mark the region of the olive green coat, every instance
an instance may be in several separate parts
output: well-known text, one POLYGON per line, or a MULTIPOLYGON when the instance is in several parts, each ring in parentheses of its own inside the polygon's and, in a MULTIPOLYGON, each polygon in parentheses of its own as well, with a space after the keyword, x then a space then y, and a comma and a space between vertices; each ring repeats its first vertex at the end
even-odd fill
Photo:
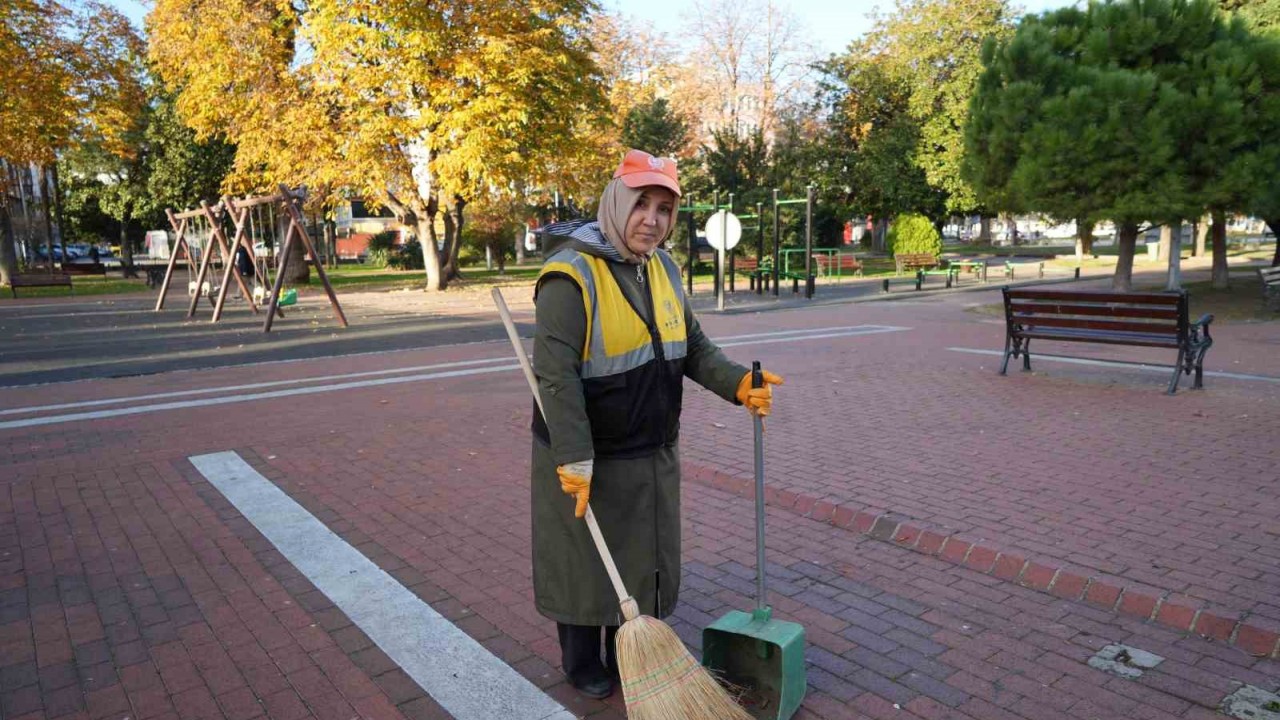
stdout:
MULTIPOLYGON (((531 479, 533 535, 533 574, 537 609, 542 615, 561 623, 583 625, 618 625, 622 622, 618 601, 583 520, 573 518, 574 499, 562 493, 555 469, 557 465, 595 458, 579 372, 586 333, 586 319, 580 292, 574 282, 555 276, 546 279, 538 290, 533 364, 551 438, 550 447, 534 436, 531 479)), ((672 443, 645 457, 621 459, 596 458, 591 488, 591 505, 629 594, 636 598, 642 613, 662 618, 671 613, 677 603, 680 579, 680 467, 678 447, 672 443)), ((685 375, 726 400, 734 402, 737 385, 748 369, 729 360, 703 333, 686 302, 685 319, 688 331, 685 375)), ((636 266, 612 262, 613 276, 635 307, 648 308, 641 295, 649 287, 636 281, 636 266)), ((583 251, 592 252, 592 247, 576 244, 583 251)))

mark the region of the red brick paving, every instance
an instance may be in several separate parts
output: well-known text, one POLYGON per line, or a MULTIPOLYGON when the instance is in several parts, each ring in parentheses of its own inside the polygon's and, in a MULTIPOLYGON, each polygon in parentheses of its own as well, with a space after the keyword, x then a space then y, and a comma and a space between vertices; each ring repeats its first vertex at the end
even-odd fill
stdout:
MULTIPOLYGON (((1280 664, 1248 654, 1265 650, 1276 611, 1277 486, 1259 473, 1278 459, 1258 429, 1280 426, 1276 387, 1209 378, 1207 391, 1163 397, 1161 376, 1043 363, 1033 375, 994 376, 993 359, 947 352, 945 346, 998 347, 999 328, 951 303, 861 305, 703 320, 719 336, 768 328, 877 323, 913 326, 910 332, 732 349, 738 359, 759 357, 788 377, 769 427, 771 600, 781 618, 803 622, 809 631, 810 693, 800 718, 972 718, 1203 717, 1240 681, 1280 690, 1280 664), (1125 681, 1086 667, 1085 658, 1113 641, 1136 645, 1169 658, 1138 681, 1125 681), (1143 612, 1145 595, 1160 599, 1144 622, 1111 607, 1143 612), (1173 630, 1185 620, 1216 641, 1173 630), (1201 602, 1225 609, 1185 616, 1201 602)), ((603 704, 580 698, 562 681, 551 624, 533 611, 528 557, 527 452, 529 403, 519 375, 512 373, 0 432, 0 717, 168 718, 448 717, 232 508, 184 459, 195 453, 234 449, 349 542, 577 714, 621 718, 617 698, 603 704)), ((741 411, 692 391, 684 421, 686 575, 673 627, 696 648, 701 627, 724 611, 752 606, 752 503, 736 491, 750 475, 749 425, 741 411)), ((254 369, 255 379, 502 354, 500 347, 483 346, 254 369)), ((1207 364, 1231 362, 1249 338, 1224 325, 1207 364)), ((50 387, 51 397, 110 395, 115 381, 50 387)), ((244 381, 242 369, 175 378, 178 384, 244 381)), ((4 393, 6 408, 31 403, 4 393)))

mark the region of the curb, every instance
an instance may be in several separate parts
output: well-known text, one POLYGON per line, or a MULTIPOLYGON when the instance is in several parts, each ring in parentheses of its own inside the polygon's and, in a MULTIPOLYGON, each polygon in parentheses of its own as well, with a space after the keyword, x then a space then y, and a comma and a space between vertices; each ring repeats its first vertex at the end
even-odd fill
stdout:
MULTIPOLYGON (((1066 600, 1082 602, 1113 612, 1234 646, 1254 657, 1280 659, 1280 626, 1248 623, 1247 613, 1213 610, 1194 598, 1129 583, 1117 578, 1085 574, 1061 565, 1036 561, 1026 556, 962 538, 949 530, 934 528, 897 513, 858 508, 791 491, 766 487, 765 504, 937 558, 993 577, 1066 600)), ((754 496, 754 481, 731 476, 706 467, 684 463, 686 478, 745 498, 754 496)))

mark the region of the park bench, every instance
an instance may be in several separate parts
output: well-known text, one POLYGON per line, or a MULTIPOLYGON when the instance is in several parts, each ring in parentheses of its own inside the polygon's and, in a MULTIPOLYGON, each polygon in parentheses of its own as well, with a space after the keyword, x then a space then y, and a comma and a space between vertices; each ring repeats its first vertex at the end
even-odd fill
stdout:
POLYGON ((938 257, 930 253, 903 253, 895 255, 896 274, 900 275, 909 271, 930 270, 936 268, 940 265, 940 261, 938 257))
POLYGON ((1257 270, 1261 284, 1264 303, 1270 308, 1274 302, 1277 306, 1280 306, 1280 265, 1275 267, 1261 268, 1257 270))
POLYGON ((32 273, 28 274, 16 274, 10 277, 10 288, 14 298, 17 298, 17 287, 62 286, 72 288, 71 277, 64 273, 51 274, 43 273, 32 273))
POLYGON ((1072 292, 1037 288, 1016 288, 1002 287, 1007 330, 1004 357, 1000 372, 1005 375, 1010 358, 1023 357, 1023 370, 1030 370, 1029 342, 1033 339, 1168 348, 1178 352, 1167 393, 1175 394, 1181 374, 1194 372, 1194 388, 1202 387, 1203 359, 1212 342, 1208 329, 1214 317, 1208 313, 1194 323, 1189 322, 1189 298, 1187 292, 1133 293, 1072 292))
POLYGON ((90 262, 88 263, 64 263, 61 268, 65 274, 72 275, 106 275, 106 266, 100 262, 90 262))
POLYGON ((843 275, 845 271, 849 271, 853 274, 860 277, 863 273, 863 265, 854 254, 844 254, 828 255, 815 255, 814 259, 821 274, 829 275, 834 271, 838 277, 843 275))

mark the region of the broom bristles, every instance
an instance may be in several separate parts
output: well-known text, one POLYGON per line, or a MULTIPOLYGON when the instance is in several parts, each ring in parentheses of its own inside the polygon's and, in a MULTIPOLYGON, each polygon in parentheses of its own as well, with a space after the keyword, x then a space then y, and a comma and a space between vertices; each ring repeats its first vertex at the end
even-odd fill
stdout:
POLYGON ((627 711, 629 720, 753 720, 751 716, 734 699, 693 657, 676 634, 664 622, 648 616, 639 616, 624 623, 619 629, 616 639, 617 657, 627 711))

